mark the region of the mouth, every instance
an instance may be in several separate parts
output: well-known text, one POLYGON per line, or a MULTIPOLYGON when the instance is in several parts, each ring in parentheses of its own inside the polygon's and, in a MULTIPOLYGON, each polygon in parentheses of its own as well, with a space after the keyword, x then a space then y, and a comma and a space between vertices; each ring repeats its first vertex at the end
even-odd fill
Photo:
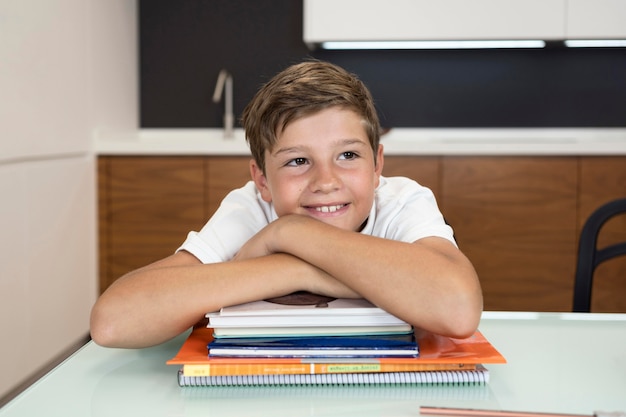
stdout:
POLYGON ((327 205, 323 206, 309 207, 312 209, 318 212, 325 213, 333 213, 347 206, 347 204, 337 204, 333 205, 327 205))

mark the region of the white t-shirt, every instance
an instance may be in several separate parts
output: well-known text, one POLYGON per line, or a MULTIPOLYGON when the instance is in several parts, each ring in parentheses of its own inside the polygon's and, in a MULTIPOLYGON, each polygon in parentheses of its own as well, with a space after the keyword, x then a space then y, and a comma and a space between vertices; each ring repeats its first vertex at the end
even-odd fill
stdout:
MULTIPOLYGON (((435 236, 448 239, 456 245, 451 227, 446 224, 439 210, 434 196, 431 190, 410 179, 403 177, 380 177, 380 183, 375 192, 375 200, 366 224, 361 233, 399 241, 412 242, 425 237, 435 236)), ((225 198, 216 212, 199 232, 192 231, 179 249, 188 251, 205 264, 230 260, 245 243, 261 229, 277 218, 273 205, 263 201, 254 183, 250 181, 244 187, 231 191, 225 198)))

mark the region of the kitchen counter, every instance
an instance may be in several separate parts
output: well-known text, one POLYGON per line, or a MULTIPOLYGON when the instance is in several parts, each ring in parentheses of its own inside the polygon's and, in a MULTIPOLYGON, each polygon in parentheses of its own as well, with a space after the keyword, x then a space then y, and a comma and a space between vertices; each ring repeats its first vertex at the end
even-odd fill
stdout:
MULTIPOLYGON (((520 128, 440 129, 399 128, 391 130, 380 139, 384 146, 386 155, 626 155, 626 128, 520 128)), ((94 152, 98 155, 249 155, 249 150, 242 129, 235 129, 235 138, 229 139, 224 138, 222 129, 213 128, 209 129, 143 129, 129 133, 119 133, 97 134, 94 141, 94 152)))

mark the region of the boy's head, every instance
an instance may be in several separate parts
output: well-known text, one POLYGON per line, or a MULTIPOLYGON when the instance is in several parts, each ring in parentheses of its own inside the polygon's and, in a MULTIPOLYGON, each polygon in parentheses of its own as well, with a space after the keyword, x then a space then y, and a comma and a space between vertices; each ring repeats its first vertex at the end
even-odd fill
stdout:
POLYGON ((356 76, 333 64, 319 61, 309 61, 289 67, 276 75, 257 92, 242 114, 242 122, 253 157, 261 170, 265 171, 265 150, 272 150, 280 133, 292 122, 331 107, 337 107, 352 110, 362 117, 363 125, 373 151, 376 156, 380 137, 380 124, 371 94, 367 88, 356 76))

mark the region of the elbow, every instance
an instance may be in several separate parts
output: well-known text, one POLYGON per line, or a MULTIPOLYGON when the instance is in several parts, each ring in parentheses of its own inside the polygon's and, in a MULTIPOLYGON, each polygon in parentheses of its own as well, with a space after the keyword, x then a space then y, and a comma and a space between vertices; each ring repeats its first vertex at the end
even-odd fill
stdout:
POLYGON ((456 299, 453 306, 449 306, 449 313, 445 315, 445 320, 442 324, 443 330, 443 334, 449 337, 458 338, 464 338, 471 337, 478 329, 483 309, 483 302, 482 293, 479 288, 477 291, 470 292, 463 294, 456 299))
POLYGON ((466 285, 457 286, 458 291, 454 292, 448 292, 448 296, 438 305, 436 316, 430 316, 434 319, 431 324, 432 328, 426 328, 426 330, 448 337, 461 339, 471 337, 478 329, 480 322, 483 309, 483 301, 482 292, 477 280, 466 285))
POLYGON ((158 345, 174 337, 188 329, 189 327, 184 325, 179 328, 174 328, 162 325, 161 321, 157 319, 154 326, 146 325, 145 319, 141 318, 132 320, 128 311, 124 309, 120 309, 108 304, 100 298, 92 308, 90 319, 90 333, 92 341, 100 346, 110 348, 123 348, 134 349, 145 348, 158 345))
POLYGON ((92 309, 90 319, 90 336, 93 341, 100 346, 111 348, 126 348, 135 347, 130 343, 130 339, 123 332, 123 326, 120 325, 120 320, 116 320, 113 314, 107 311, 107 306, 98 300, 92 309))
POLYGON ((458 339, 463 339, 473 336, 478 329, 481 315, 481 310, 472 309, 468 310, 461 308, 455 308, 447 311, 447 313, 439 317, 439 320, 435 320, 431 321, 425 325, 414 324, 413 326, 427 331, 436 334, 447 337, 458 339))
POLYGON ((97 345, 110 348, 119 347, 114 338, 109 330, 101 327, 95 326, 91 326, 90 333, 91 338, 97 345))
POLYGON ((448 322, 445 326, 443 334, 449 337, 462 339, 470 337, 477 331, 480 321, 482 310, 482 309, 473 309, 456 312, 452 318, 448 322))
POLYGON ((439 305, 437 309, 430 311, 426 316, 420 315, 406 321, 412 324, 414 328, 424 330, 428 332, 447 337, 459 339, 468 338, 475 334, 479 326, 482 312, 482 296, 477 300, 473 300, 467 299, 461 302, 439 305))
POLYGON ((91 339, 97 344, 104 347, 118 347, 119 343, 115 335, 115 330, 110 321, 105 318, 103 313, 97 304, 92 308, 90 320, 90 331, 91 339))
POLYGON ((456 280, 454 295, 447 300, 447 308, 449 313, 445 315, 446 319, 445 328, 447 336, 455 338, 467 338, 472 336, 478 329, 483 309, 483 298, 482 291, 479 279, 473 267, 468 262, 468 267, 463 274, 459 275, 459 279, 456 280))

